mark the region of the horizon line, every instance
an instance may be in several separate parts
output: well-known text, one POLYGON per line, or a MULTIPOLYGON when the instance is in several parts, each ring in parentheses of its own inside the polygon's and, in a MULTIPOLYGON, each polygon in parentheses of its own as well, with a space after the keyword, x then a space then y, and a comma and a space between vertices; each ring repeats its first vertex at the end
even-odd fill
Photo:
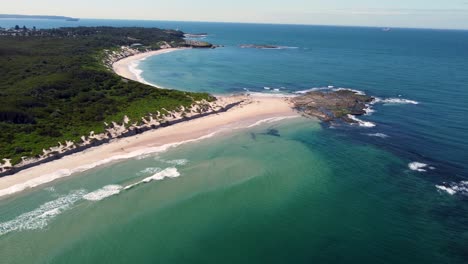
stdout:
MULTIPOLYGON (((438 27, 434 28, 428 27, 421 27, 399 26, 395 26, 363 25, 354 25, 332 24, 315 24, 293 23, 283 23, 267 22, 231 21, 217 21, 195 20, 169 20, 147 19, 121 18, 99 18, 79 17, 69 16, 72 18, 76 18, 84 20, 109 20, 132 21, 139 21, 180 22, 208 23, 215 23, 238 24, 267 25, 281 25, 304 26, 311 26, 348 27, 371 28, 380 28, 403 29, 411 29, 434 30, 445 30, 464 31, 468 31, 468 28, 450 28, 438 27)), ((70 17, 65 15, 41 15, 19 14, 0 14, 1 15, 7 15, 30 16, 47 16, 66 17, 70 17)), ((34 20, 34 18, 0 18, 0 20, 13 19, 29 19, 34 20)), ((42 19, 37 18, 37 20, 51 20, 43 17, 42 19)))

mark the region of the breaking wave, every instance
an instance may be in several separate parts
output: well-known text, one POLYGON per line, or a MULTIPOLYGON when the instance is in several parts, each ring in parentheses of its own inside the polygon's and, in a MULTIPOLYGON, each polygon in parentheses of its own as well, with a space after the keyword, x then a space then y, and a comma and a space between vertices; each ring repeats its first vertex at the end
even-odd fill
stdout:
POLYGON ((325 90, 334 91, 351 91, 359 95, 366 95, 366 93, 362 91, 354 89, 348 88, 336 88, 333 86, 329 86, 325 87, 316 87, 300 91, 293 92, 296 94, 305 94, 309 92, 318 91, 327 91, 325 90))
POLYGON ((109 185, 102 188, 84 195, 83 199, 90 201, 99 201, 111 196, 118 194, 119 194, 123 187, 119 185, 109 185))
POLYGON ((349 118, 357 123, 358 123, 358 125, 362 127, 371 128, 376 126, 377 125, 373 123, 368 121, 364 121, 360 119, 359 120, 356 116, 348 114, 348 118, 349 118))
POLYGON ((20 215, 14 219, 6 222, 0 223, 0 236, 14 231, 33 230, 38 229, 42 229, 46 227, 50 221, 65 211, 71 208, 77 201, 81 200, 86 193, 86 190, 76 190, 78 191, 73 191, 67 195, 59 197, 55 200, 50 201, 43 204, 34 210, 20 215))
POLYGON ((384 138, 389 138, 389 136, 383 133, 367 133, 369 134, 365 134, 371 137, 376 137, 386 139, 384 138))
POLYGON ((152 147, 136 151, 126 154, 114 156, 106 159, 72 169, 64 169, 50 174, 46 174, 30 180, 23 183, 17 184, 8 188, 0 190, 0 197, 13 194, 27 189, 36 187, 43 184, 51 182, 60 178, 67 177, 75 173, 86 171, 93 168, 107 164, 111 162, 129 159, 148 154, 160 153, 166 151, 171 148, 179 146, 183 144, 194 142, 209 138, 215 135, 218 132, 214 132, 204 136, 194 139, 173 143, 168 144, 156 147, 152 147))
POLYGON ((142 170, 138 173, 137 172, 137 176, 141 176, 149 174, 153 174, 157 172, 161 171, 161 168, 157 167, 148 167, 150 168, 146 168, 142 170))
POLYGON ((389 98, 385 99, 379 98, 375 98, 374 101, 375 103, 390 104, 409 104, 418 105, 419 103, 419 102, 412 100, 400 98, 389 98))
MULTIPOLYGON (((153 175, 133 184, 124 187, 120 185, 108 185, 89 193, 84 189, 72 191, 68 194, 51 201, 44 203, 37 208, 29 212, 24 213, 12 220, 0 223, 0 236, 1 236, 14 231, 19 231, 40 229, 44 229, 49 223, 53 219, 65 211, 71 209, 76 202, 83 200, 94 202, 100 201, 120 193, 124 190, 128 190, 138 185, 155 181, 159 181, 168 178, 175 178, 181 175, 177 169, 172 167, 160 170, 153 175)), ((152 167, 151 169, 146 171, 153 171, 152 167)))
POLYGON ((182 166, 188 164, 189 161, 186 159, 177 159, 173 160, 160 160, 163 162, 168 164, 182 166))
POLYGON ((441 191, 443 191, 451 195, 460 194, 464 195, 468 195, 468 181, 462 181, 458 183, 453 182, 451 183, 445 183, 442 185, 436 185, 436 188, 441 191))
POLYGON ((426 169, 428 166, 429 165, 424 163, 418 162, 412 162, 408 164, 409 169, 415 171, 421 172, 425 172, 427 171, 426 169))
POLYGON ((169 168, 167 168, 154 174, 155 175, 146 178, 136 183, 125 186, 123 189, 126 190, 130 189, 141 184, 148 183, 152 181, 157 181, 162 180, 166 178, 175 178, 180 176, 181 175, 177 169, 173 167, 169 168))

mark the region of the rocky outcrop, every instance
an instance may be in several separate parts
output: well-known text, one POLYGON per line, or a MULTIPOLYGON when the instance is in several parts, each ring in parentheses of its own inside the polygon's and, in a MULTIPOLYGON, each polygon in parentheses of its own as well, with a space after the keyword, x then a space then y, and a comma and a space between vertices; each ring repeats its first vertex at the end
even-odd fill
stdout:
POLYGON ((280 49, 281 47, 282 46, 270 45, 264 45, 248 44, 244 44, 239 46, 242 48, 246 48, 261 49, 280 49))
POLYGON ((214 45, 208 42, 193 40, 185 40, 184 46, 188 47, 197 48, 210 48, 214 47, 214 45))
POLYGON ((355 123, 356 121, 350 118, 349 115, 357 116, 366 114, 366 110, 374 99, 373 97, 362 94, 355 91, 343 89, 344 90, 328 91, 312 91, 300 96, 292 98, 292 101, 296 109, 309 116, 316 117, 323 121, 330 122, 328 121, 341 120, 350 123, 355 123))

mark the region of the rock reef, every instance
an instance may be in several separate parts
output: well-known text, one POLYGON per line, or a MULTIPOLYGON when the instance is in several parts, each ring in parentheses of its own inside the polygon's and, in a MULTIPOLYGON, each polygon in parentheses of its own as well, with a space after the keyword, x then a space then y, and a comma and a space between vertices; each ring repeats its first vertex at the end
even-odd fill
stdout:
POLYGON ((280 49, 281 47, 282 46, 270 45, 264 45, 248 44, 244 44, 239 46, 242 48, 246 48, 259 49, 280 49))
POLYGON ((342 89, 341 90, 329 91, 312 91, 302 95, 292 98, 293 103, 295 108, 306 115, 318 118, 323 121, 328 122, 339 120, 349 123, 355 123, 357 122, 348 115, 357 116, 366 114, 366 110, 374 100, 373 97, 350 90, 342 89))

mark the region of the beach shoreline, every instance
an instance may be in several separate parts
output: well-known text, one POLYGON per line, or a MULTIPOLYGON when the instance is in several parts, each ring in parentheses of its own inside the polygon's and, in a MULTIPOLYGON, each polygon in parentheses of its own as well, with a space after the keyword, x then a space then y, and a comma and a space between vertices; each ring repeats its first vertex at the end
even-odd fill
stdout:
MULTIPOLYGON (((205 139, 217 134, 228 133, 234 130, 251 127, 264 122, 280 120, 286 118, 301 117, 293 108, 289 97, 247 95, 243 94, 233 96, 218 96, 218 101, 243 102, 223 113, 214 113, 203 117, 156 129, 132 136, 113 140, 108 143, 95 147, 52 161, 26 169, 12 175, 0 178, 0 199, 65 177, 116 161, 128 159, 148 154, 161 152, 178 145, 205 139)), ((142 53, 128 57, 116 62, 113 66, 115 73, 125 78, 138 81, 137 76, 128 69, 132 63, 148 57, 175 51, 181 49, 167 49, 142 53)))
POLYGON ((191 48, 170 48, 166 49, 162 49, 153 51, 144 52, 124 58, 119 60, 112 64, 112 68, 115 73, 124 78, 135 81, 160 88, 164 88, 148 82, 143 78, 141 77, 140 73, 135 72, 139 62, 146 59, 150 57, 173 52, 178 51, 190 49, 191 48))

